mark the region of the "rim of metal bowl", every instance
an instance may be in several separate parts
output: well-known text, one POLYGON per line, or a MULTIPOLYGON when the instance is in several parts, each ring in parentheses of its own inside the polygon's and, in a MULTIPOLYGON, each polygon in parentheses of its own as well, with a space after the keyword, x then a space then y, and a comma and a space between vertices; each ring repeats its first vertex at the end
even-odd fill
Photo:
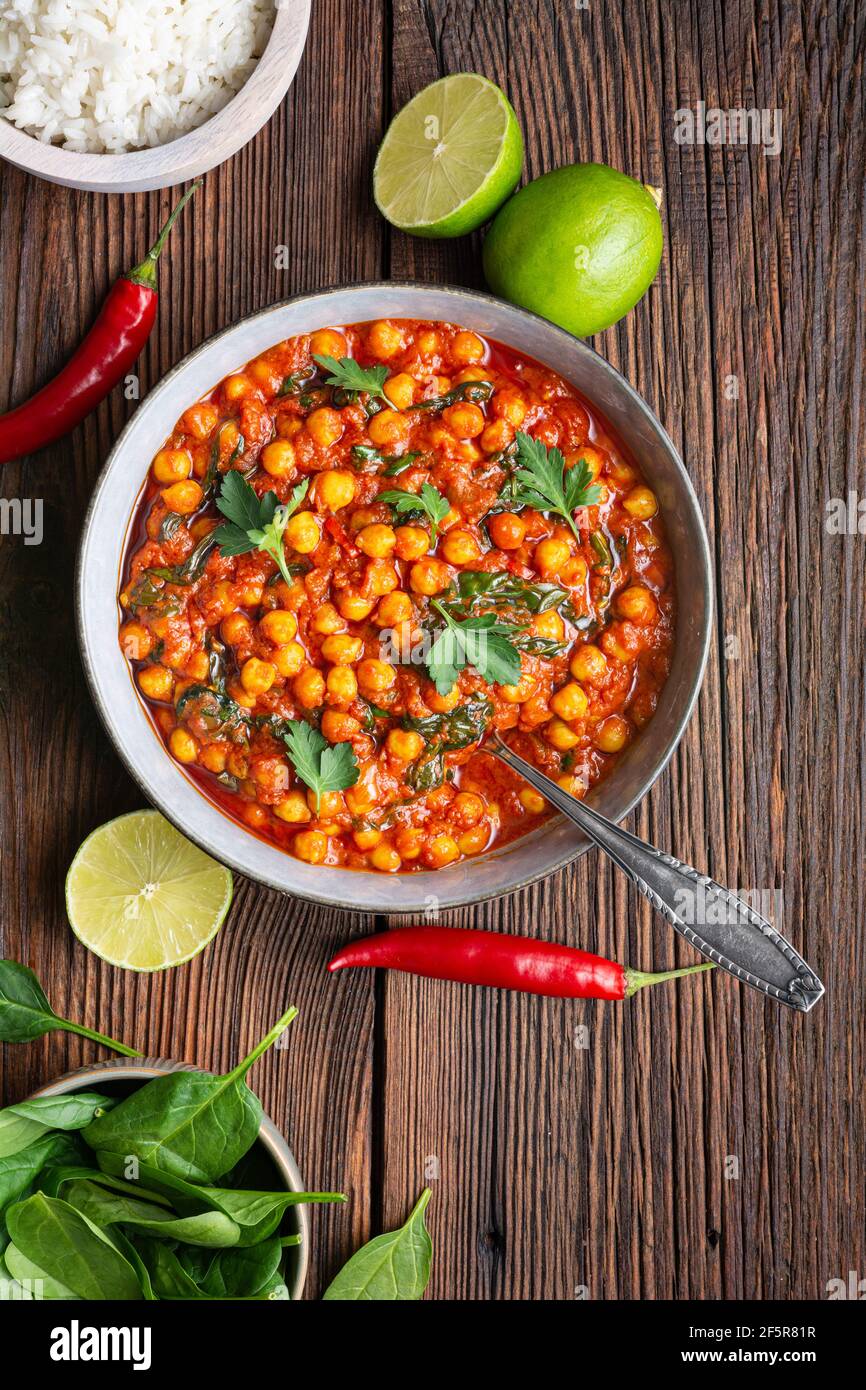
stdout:
MULTIPOLYGON (((156 1077, 178 1071, 197 1071, 202 1069, 192 1064, 153 1058, 117 1058, 109 1061, 87 1065, 65 1073, 32 1093, 27 1099, 70 1093, 91 1084, 109 1081, 149 1081, 156 1077)), ((301 1192, 306 1190, 298 1165, 285 1139, 271 1119, 264 1114, 257 1141, 262 1144, 290 1191, 301 1192)), ((289 1208, 290 1217, 296 1221, 302 1244, 288 1251, 291 1259, 287 1283, 291 1302, 300 1300, 308 1273, 310 1254, 310 1237, 309 1218, 306 1205, 302 1203, 289 1208)))
POLYGON ((306 46, 313 0, 293 0, 290 6, 275 0, 273 25, 264 48, 250 76, 224 106, 197 127, 161 145, 124 152, 86 153, 43 142, 10 123, 0 111, 0 157, 41 179, 67 187, 96 192, 134 192, 168 188, 204 174, 236 153, 268 122, 291 86, 306 46))
MULTIPOLYGON (((200 355, 250 321, 267 318, 290 306, 357 290, 435 292, 469 307, 480 302, 509 310, 542 326, 545 332, 591 356, 627 397, 661 442, 675 466, 696 525, 700 554, 695 556, 706 619, 699 654, 684 703, 664 754, 615 816, 619 822, 629 815, 666 769, 683 736, 697 702, 706 669, 714 615, 711 560, 705 524, 694 488, 678 450, 649 406, 618 370, 586 343, 536 313, 481 291, 450 285, 434 285, 412 280, 378 280, 350 282, 292 296, 249 314, 209 336, 160 378, 157 389, 162 389, 200 355)), ((113 464, 137 418, 134 414, 118 437, 97 479, 81 530, 75 573, 76 621, 80 655, 94 704, 117 755, 145 796, 186 838, 236 871, 279 892, 322 906, 393 915, 423 911, 423 903, 404 907, 387 901, 386 877, 380 897, 374 904, 360 905, 311 888, 289 887, 260 871, 253 872, 236 858, 229 845, 215 850, 214 845, 179 820, 170 807, 152 797, 132 759, 128 756, 101 694, 88 652, 83 585, 84 557, 92 519, 113 464)), ((574 841, 549 865, 523 874, 507 887, 481 892, 443 892, 437 899, 437 911, 483 902, 514 893, 562 870, 593 847, 576 829, 574 841)), ((593 802, 604 782, 590 791, 589 802, 593 802)), ((342 870, 348 877, 364 871, 342 870)))

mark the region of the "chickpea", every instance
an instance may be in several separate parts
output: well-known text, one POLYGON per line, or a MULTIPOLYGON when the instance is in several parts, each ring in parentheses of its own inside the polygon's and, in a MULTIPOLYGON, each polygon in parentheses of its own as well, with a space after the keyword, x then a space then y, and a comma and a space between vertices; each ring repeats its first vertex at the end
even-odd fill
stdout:
POLYGON ((459 365, 467 365, 480 362, 485 354, 485 344, 476 334, 466 331, 462 331, 457 333, 450 346, 450 357, 452 362, 459 365))
POLYGON ((413 605, 409 595, 402 591, 395 591, 382 597, 376 610, 375 621, 381 627, 392 627, 411 619, 413 605))
POLYGON ((321 864, 326 858, 328 847, 328 837, 321 831, 310 830, 300 832, 294 836, 293 849, 296 856, 306 862, 313 864, 321 864))
POLYGON ((332 743, 347 742, 361 733, 361 727, 358 720, 340 711, 334 710, 327 710, 322 714, 321 727, 322 733, 327 740, 332 743))
POLYGON ((399 327, 388 320, 380 320, 372 324, 367 336, 367 347, 370 354, 382 360, 390 359, 399 353, 405 347, 403 334, 399 327))
POLYGON ((200 750, 199 762, 205 769, 215 774, 219 774, 225 771, 229 750, 227 746, 221 743, 208 744, 200 750))
POLYGON ((245 754, 241 749, 233 747, 229 752, 226 765, 229 773, 233 776, 240 780, 245 779, 248 771, 248 760, 245 754))
POLYGON ((222 394, 227 403, 234 403, 253 393, 255 388, 249 377, 241 373, 237 373, 226 378, 222 385, 222 394))
POLYGON ((426 555, 430 547, 430 537, 428 532, 422 527, 406 525, 397 527, 395 532, 396 546, 396 555, 403 561, 414 561, 426 555))
POLYGON ((315 632, 325 635, 345 632, 346 626, 346 621, 333 604, 326 602, 319 607, 310 622, 311 629, 315 632))
POLYGON ((317 806, 316 794, 311 790, 307 791, 307 803, 311 810, 317 814, 318 818, 331 820, 346 809, 342 793, 338 791, 324 792, 320 795, 317 806))
POLYGON ((304 823, 310 820, 312 816, 304 794, 299 790, 290 791, 287 796, 274 806, 274 814, 280 819, 289 823, 304 823))
POLYGON ((345 591, 336 599, 336 606, 341 616, 348 621, 361 621, 369 616, 375 605, 375 600, 366 598, 359 594, 345 591))
POLYGON ((254 829, 260 829, 266 824, 268 816, 265 808, 259 804, 255 803, 251 803, 243 807, 241 815, 244 821, 247 825, 254 829))
POLYGON ((447 694, 440 694, 431 682, 430 687, 425 687, 423 698, 430 710, 436 713, 446 713, 451 711, 460 703, 461 697, 459 686, 455 683, 447 694))
POLYGON ((656 496, 648 487, 640 485, 634 488, 623 498, 623 506, 630 515, 639 520, 647 520, 654 516, 658 510, 658 504, 656 496))
POLYGON ((262 603, 264 588, 263 582, 259 580, 250 580, 238 587, 237 592, 237 601, 242 607, 256 608, 262 603))
POLYGON ((481 549, 476 539, 470 532, 463 530, 456 530, 447 535, 442 545, 442 551, 447 561, 453 564, 466 566, 477 563, 481 556, 481 549))
POLYGON ((632 488, 637 482, 638 474, 632 466, 617 458, 608 459, 607 472, 608 476, 614 481, 619 488, 632 488))
POLYGON ((413 404, 416 383, 413 377, 406 373, 399 373, 388 379, 384 387, 384 393, 397 410, 406 410, 413 404))
POLYGON ((244 689, 248 694, 256 696, 267 692, 273 684, 277 674, 276 669, 271 663, 252 657, 245 662, 240 673, 240 680, 244 689))
POLYGON ((235 647, 251 645, 253 630, 251 620, 243 612, 232 612, 222 619, 220 626, 220 637, 225 644, 235 647))
POLYGON ((418 732, 394 729, 388 734, 386 745, 388 752, 397 759, 409 763, 419 757, 424 747, 424 740, 418 732))
POLYGON ((199 649, 189 660, 184 667, 184 674, 194 681, 205 681, 208 675, 209 667, 208 652, 199 649))
POLYGON ((570 558, 570 547, 565 540, 554 538, 542 540, 536 545, 533 557, 533 562, 539 573, 546 575, 556 575, 570 558))
POLYGON ((331 356, 338 360, 347 355, 347 343, 343 334, 333 329, 325 328, 312 333, 310 340, 310 353, 314 356, 331 356))
POLYGON ((128 660, 144 660, 151 652, 155 644, 153 636, 143 624, 132 620, 122 626, 120 632, 121 647, 128 660))
POLYGON ((396 543, 396 537, 394 529, 389 525, 376 523, 364 527, 357 535, 356 544, 363 553, 372 558, 387 558, 393 553, 396 543))
POLYGON ((635 654, 635 649, 629 644, 622 640, 624 635, 621 627, 614 625, 603 633, 600 639, 605 654, 625 665, 629 664, 635 654))
POLYGON ((307 667, 295 677, 292 686, 293 694, 297 700, 304 708, 311 709, 319 706, 323 703, 325 694, 325 679, 320 671, 312 667, 307 667))
POLYGON ((201 441, 207 438, 216 426, 219 417, 216 408, 208 402, 200 402, 187 409, 182 418, 182 424, 184 431, 191 435, 197 440, 201 441))
POLYGON ((576 746, 580 739, 578 734, 566 723, 561 718, 555 717, 545 726, 544 735, 550 745, 560 751, 566 751, 576 746))
POLYGON ((272 477, 279 479, 288 479, 294 476, 296 469, 296 452, 293 444, 288 439, 278 438, 266 445, 261 454, 261 464, 265 471, 272 477))
POLYGON ((282 380, 282 373, 278 371, 274 362, 264 355, 248 364, 247 371, 252 381, 267 395, 273 395, 278 389, 282 380))
POLYGON ((423 856, 427 864, 432 868, 439 868, 455 861, 460 855, 459 846, 452 836, 445 834, 441 834, 434 837, 426 847, 423 856))
POLYGON ((524 703, 530 699, 537 687, 537 680, 531 675, 524 673, 521 677, 519 683, 515 685, 503 685, 499 687, 501 696, 509 703, 516 704, 524 703))
POLYGON ((346 634, 335 634, 325 638, 322 644, 322 655, 327 661, 339 666, 348 666, 359 660, 363 649, 363 642, 361 638, 350 636, 346 634))
POLYGON ((547 804, 544 797, 537 791, 531 788, 524 788, 519 793, 519 800, 524 809, 531 815, 537 815, 543 812, 547 804))
POLYGON ((293 641, 298 631, 298 623, 295 614, 285 609, 273 609, 262 618, 259 624, 260 630, 267 640, 276 645, 284 645, 293 641))
POLYGON ((491 454, 500 452, 507 448, 513 440, 515 435, 514 427, 509 421, 502 419, 496 419, 487 424, 480 437, 481 448, 487 453, 491 454))
POLYGON ((382 841, 382 832, 374 828, 356 830, 353 834, 353 839, 357 848, 363 851, 373 848, 382 841))
POLYGON ((303 647, 298 642, 291 642, 283 646, 277 647, 271 654, 271 660, 279 675, 285 678, 292 678, 300 672, 306 663, 307 658, 303 647))
POLYGON ((363 506, 353 510, 348 520, 348 526, 352 533, 356 534, 367 525, 372 524, 379 519, 380 510, 373 506, 363 506))
POLYGON ((257 701, 257 696, 247 691, 239 681, 230 683, 228 687, 228 694, 233 700, 243 708, 248 709, 253 709, 257 701))
POLYGON ((187 764, 195 762, 198 752, 198 744, 195 738, 185 729, 179 727, 174 729, 170 736, 169 743, 170 751, 177 761, 187 764))
POLYGON ((201 506, 203 499, 203 491, 199 484, 192 480, 175 483, 164 490, 161 495, 164 502, 169 511, 175 512, 183 516, 192 514, 201 506))
POLYGON ((587 563, 582 556, 573 556, 562 566, 558 577, 564 583, 574 587, 583 587, 586 582, 588 571, 587 563))
POLYGON ((491 399, 490 406, 493 415, 508 422, 516 428, 520 427, 526 418, 527 410, 527 405, 520 393, 513 388, 504 388, 496 391, 491 399))
POLYGON ((313 485, 312 496, 318 509, 322 511, 328 510, 333 512, 350 505, 353 501, 356 493, 356 480, 353 474, 347 470, 335 469, 319 474, 313 485))
POLYGON ((572 675, 578 680, 598 687, 603 685, 608 673, 608 662, 603 652, 597 646, 588 643, 578 648, 572 657, 569 669, 572 675))
POLYGON ((509 512, 504 512, 493 515, 488 524, 488 530, 494 543, 499 549, 507 551, 514 550, 523 544, 526 534, 526 524, 519 515, 509 512))
POLYGON ((443 562, 436 559, 425 559, 419 561, 412 566, 410 573, 410 586, 416 593, 431 596, 443 591, 449 585, 450 577, 447 567, 443 562))
POLYGON ((376 597, 381 597, 388 594, 399 587, 399 579, 396 570, 390 561, 383 559, 371 559, 367 566, 365 576, 365 584, 369 591, 376 597))
POLYGON ((404 861, 417 859, 420 855, 424 842, 424 832, 416 827, 402 826, 395 832, 395 843, 398 851, 404 861))
POLYGON ((482 433, 485 427, 485 418, 483 412, 477 405, 467 402, 460 402, 446 408, 442 415, 443 421, 458 439, 474 439, 482 433))
POLYGON ((570 682, 554 694, 550 700, 550 706, 561 719, 567 722, 572 722, 584 717, 588 707, 588 699, 585 692, 581 686, 575 682, 570 682))
POLYGON ((349 703, 357 697, 358 687, 357 679, 351 667, 346 665, 334 665, 329 671, 326 678, 326 686, 328 694, 334 699, 349 703))
POLYGON ((386 408, 372 417, 368 423, 367 431, 372 444, 378 448, 396 446, 406 441, 411 427, 411 421, 409 417, 394 410, 386 408))
POLYGON ((620 613, 627 619, 639 625, 648 625, 654 622, 658 615, 658 607, 654 596, 648 588, 638 584, 634 584, 621 591, 617 599, 617 606, 620 613))
POLYGON ((137 678, 139 687, 147 698, 158 701, 168 701, 171 697, 174 684, 174 677, 171 671, 160 665, 153 665, 144 668, 138 672, 137 678))
POLYGON ((425 358, 429 358, 439 353, 441 349, 441 336, 436 330, 425 330, 418 337, 416 341, 416 347, 419 354, 425 358))
POLYGON ((579 776, 569 773, 565 773, 557 778, 557 784, 571 795, 577 797, 582 797, 587 789, 585 782, 579 776))
POLYGON ((313 410, 306 420, 306 429, 310 437, 319 448, 326 448, 337 442, 342 436, 344 427, 343 420, 339 411, 327 406, 323 406, 313 410))
POLYGON ((294 514, 289 520, 284 533, 286 543, 299 554, 308 554, 313 552, 319 544, 320 538, 319 521, 309 510, 294 514))
POLYGON ((366 815, 376 805, 377 797, 376 788, 360 779, 357 784, 347 789, 345 797, 348 808, 352 815, 359 816, 366 815))
POLYGON ((153 474, 156 481, 162 484, 169 484, 185 480, 189 477, 192 470, 192 457, 186 449, 162 449, 155 456, 152 467, 153 474))
POLYGON ((600 722, 594 733, 594 740, 596 744, 603 752, 612 753, 620 751, 628 741, 630 730, 628 722, 623 718, 617 715, 612 715, 600 722))
POLYGON ((531 626, 532 631, 535 636, 546 638, 558 642, 563 640, 565 633, 564 621, 559 613, 554 608, 537 615, 532 619, 531 626))
POLYGON ((372 850, 368 856, 371 864, 377 871, 392 873, 399 871, 402 862, 400 856, 395 849, 385 844, 381 844, 372 850))
POLYGON ((367 658, 360 662, 357 671, 358 680, 361 688, 373 693, 378 693, 390 689, 396 682, 396 670, 391 664, 375 658, 367 658))
POLYGON ((461 854, 466 855, 478 854, 485 849, 489 838, 489 829, 486 825, 481 824, 462 833, 458 838, 457 843, 461 854))
POLYGON ((608 460, 608 455, 600 449, 590 445, 582 445, 566 455, 566 467, 571 468, 582 460, 586 463, 593 480, 598 480, 608 460))
POLYGON ((484 816, 485 806, 483 798, 476 793, 460 791, 451 804, 451 813, 456 823, 465 828, 470 828, 476 826, 484 816))

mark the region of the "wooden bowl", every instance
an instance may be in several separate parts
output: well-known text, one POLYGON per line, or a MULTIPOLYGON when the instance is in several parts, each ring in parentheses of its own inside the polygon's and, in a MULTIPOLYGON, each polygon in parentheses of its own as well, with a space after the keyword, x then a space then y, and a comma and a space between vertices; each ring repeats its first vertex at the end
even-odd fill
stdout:
POLYGON ((272 33, 260 60, 246 83, 224 108, 198 128, 166 144, 123 154, 84 154, 45 143, 20 130, 0 115, 0 156, 16 166, 49 181, 72 188, 121 193, 169 187, 197 177, 226 160, 250 140, 269 119, 291 85, 305 45, 312 0, 275 0, 275 18, 272 33))

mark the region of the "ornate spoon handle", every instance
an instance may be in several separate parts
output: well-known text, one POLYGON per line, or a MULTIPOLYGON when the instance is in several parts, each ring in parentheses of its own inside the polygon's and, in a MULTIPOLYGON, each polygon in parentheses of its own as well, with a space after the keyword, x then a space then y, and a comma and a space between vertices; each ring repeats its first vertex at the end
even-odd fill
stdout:
POLYGON ((825 992, 822 984, 789 942, 761 915, 748 904, 704 874, 653 847, 612 822, 573 796, 506 746, 496 734, 485 745, 485 749, 522 776, 577 826, 616 863, 659 913, 699 951, 745 983, 798 1011, 808 1012, 825 992))

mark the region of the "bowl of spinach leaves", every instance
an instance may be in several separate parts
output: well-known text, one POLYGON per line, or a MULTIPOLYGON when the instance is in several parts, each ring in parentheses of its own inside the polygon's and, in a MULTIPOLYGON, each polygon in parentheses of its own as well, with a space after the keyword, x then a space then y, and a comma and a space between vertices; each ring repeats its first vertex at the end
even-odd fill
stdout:
POLYGON ((256 1060, 279 1039, 297 1011, 291 1008, 238 1066, 222 1076, 170 1061, 126 1058, 81 1069, 60 1078, 25 1101, 0 1110, 0 1288, 4 1297, 103 1300, 274 1300, 299 1298, 306 1277, 310 1203, 343 1202, 343 1194, 305 1191, 294 1157, 245 1079, 256 1060))

